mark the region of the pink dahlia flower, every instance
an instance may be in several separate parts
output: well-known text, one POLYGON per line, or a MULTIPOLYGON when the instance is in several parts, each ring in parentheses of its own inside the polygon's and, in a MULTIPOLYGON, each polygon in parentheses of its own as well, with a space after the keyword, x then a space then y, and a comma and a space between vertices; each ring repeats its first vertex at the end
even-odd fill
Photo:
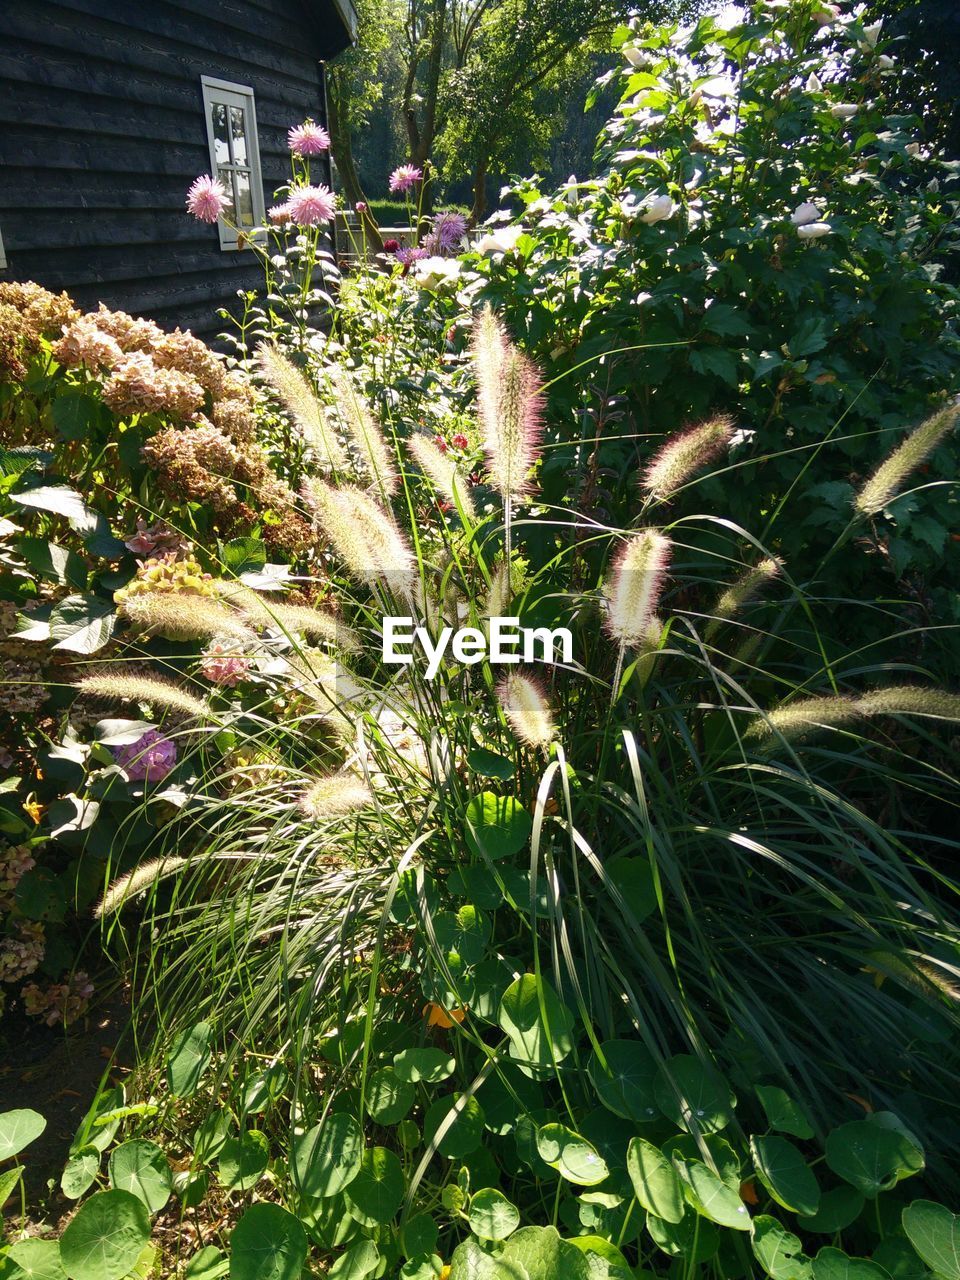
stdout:
POLYGON ((423 177, 422 169, 409 165, 401 165, 391 173, 389 181, 389 189, 391 193, 406 192, 416 185, 423 177))
POLYGON ((287 202, 291 220, 299 226, 311 226, 333 219, 335 211, 335 202, 333 194, 328 187, 321 185, 305 185, 292 189, 287 202))
POLYGON ((287 202, 271 207, 268 211, 268 219, 275 225, 283 225, 288 224, 291 220, 291 211, 287 202))
POLYGON ((193 216, 204 222, 215 223, 231 203, 227 196, 222 182, 207 175, 203 175, 195 179, 189 190, 186 199, 186 207, 193 216))
POLYGON ((151 782, 157 782, 166 777, 175 765, 177 756, 175 744, 161 735, 157 729, 148 729, 136 742, 120 746, 115 753, 117 763, 124 770, 131 781, 145 780, 151 782))
POLYGON ((330 137, 326 130, 319 126, 311 119, 307 119, 303 124, 289 129, 288 134, 288 145, 291 152, 301 157, 322 154, 329 150, 331 143, 330 137))

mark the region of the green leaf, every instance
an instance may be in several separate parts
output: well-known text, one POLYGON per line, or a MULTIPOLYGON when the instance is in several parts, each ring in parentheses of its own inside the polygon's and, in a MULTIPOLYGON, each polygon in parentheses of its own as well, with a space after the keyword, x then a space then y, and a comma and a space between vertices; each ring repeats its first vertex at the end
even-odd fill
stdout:
POLYGON ((365 1098, 366 1107, 372 1119, 382 1126, 389 1126, 396 1124, 407 1115, 415 1101, 415 1091, 412 1084, 402 1079, 394 1068, 387 1067, 377 1071, 370 1077, 365 1098))
POLYGON ((906 1207, 902 1213, 902 1224, 907 1236, 917 1253, 931 1269, 946 1280, 960 1280, 960 1216, 953 1214, 946 1206, 925 1200, 918 1200, 906 1207))
POLYGON ((825 1145, 826 1162, 831 1169, 869 1198, 874 1198, 882 1191, 891 1189, 897 1182, 918 1172, 924 1165, 923 1153, 915 1142, 903 1131, 887 1126, 874 1117, 870 1120, 853 1121, 830 1132, 825 1145))
POLYGON ((484 1120, 482 1108, 475 1098, 459 1094, 452 1094, 438 1099, 428 1110, 424 1118, 423 1129, 424 1142, 429 1145, 435 1143, 440 1154, 449 1158, 461 1159, 475 1151, 482 1142, 484 1120))
POLYGON ((660 1068, 655 1087, 656 1100, 663 1113, 675 1124, 692 1132, 699 1131, 708 1133, 722 1130, 733 1120, 733 1109, 736 1101, 726 1081, 714 1068, 693 1055, 680 1054, 670 1059, 660 1068))
POLYGON ((266 1171, 269 1160, 269 1144, 265 1134, 257 1130, 249 1130, 238 1136, 227 1138, 221 1149, 218 1162, 218 1179, 224 1189, 246 1191, 254 1187, 266 1171))
POLYGON ((116 623, 116 615, 113 603, 94 596, 73 595, 61 600, 50 614, 50 633, 54 649, 83 654, 90 654, 102 648, 111 638, 116 623))
POLYGON ((0 1174, 0 1209, 6 1203, 17 1186, 23 1173, 23 1167, 18 1165, 1 1173, 0 1174))
POLYGON ((427 1047, 404 1050, 394 1056, 394 1070, 400 1081, 412 1084, 419 1083, 438 1083, 451 1075, 456 1065, 455 1059, 446 1051, 438 1048, 427 1047))
POLYGON ((100 402, 93 397, 78 390, 63 390, 53 401, 50 408, 51 417, 62 439, 69 441, 82 439, 99 420, 101 407, 100 402))
POLYGON ((26 872, 20 879, 14 894, 14 899, 19 912, 30 920, 48 922, 63 922, 66 914, 66 894, 64 885, 60 878, 45 867, 35 867, 26 872))
POLYGON ((111 1190, 96 1193, 81 1205, 63 1233, 60 1242, 60 1257, 63 1268, 70 1280, 122 1280, 135 1266, 150 1237, 150 1222, 146 1207, 136 1196, 124 1190, 111 1190))
POLYGON ((637 857, 628 857, 620 855, 610 859, 606 866, 606 874, 623 896, 627 905, 638 923, 647 918, 658 906, 658 902, 652 868, 648 859, 637 857))
POLYGON ((561 1238, 553 1227, 527 1227, 514 1233, 505 1245, 492 1274, 495 1280, 545 1280, 589 1280, 590 1268, 585 1256, 561 1238))
POLYGON ((709 1260, 717 1251, 720 1241, 720 1233, 714 1224, 698 1215, 693 1209, 688 1208, 680 1223, 671 1223, 649 1214, 646 1225, 651 1238, 660 1250, 672 1257, 683 1257, 689 1265, 709 1260))
POLYGON ((801 1242, 799 1238, 786 1230, 776 1219, 766 1215, 758 1215, 754 1220, 753 1252, 771 1280, 813 1280, 810 1260, 803 1255, 801 1242))
POLYGON ((638 1137, 630 1141, 627 1151, 627 1170, 638 1201, 644 1209, 666 1222, 678 1223, 682 1220, 685 1210, 682 1184, 674 1165, 654 1145, 638 1137))
POLYGON ((852 1186, 842 1186, 823 1191, 817 1212, 810 1216, 802 1216, 798 1218, 799 1224, 804 1230, 824 1234, 835 1234, 853 1223, 860 1214, 865 1203, 863 1195, 852 1186))
POLYGON ((81 590, 86 586, 88 573, 86 565, 82 558, 75 552, 44 538, 24 537, 19 540, 19 549, 25 561, 39 575, 57 582, 61 585, 68 585, 81 590))
POLYGON ((776 1086, 762 1086, 756 1086, 755 1091, 763 1107, 770 1127, 774 1129, 802 1139, 808 1139, 814 1137, 814 1130, 800 1106, 782 1089, 776 1086))
POLYGON ((474 1239, 468 1239, 460 1244, 452 1255, 448 1280, 494 1280, 496 1273, 496 1259, 482 1249, 474 1239))
POLYGON ((73 528, 82 533, 90 532, 96 525, 96 513, 85 504, 80 494, 68 486, 62 485, 53 485, 30 489, 18 494, 10 494, 11 500, 20 505, 62 516, 68 520, 73 528))
POLYGON ((655 1094, 657 1066, 652 1056, 640 1042, 631 1040, 607 1040, 600 1047, 606 1066, 601 1065, 600 1059, 594 1051, 588 1064, 588 1074, 600 1100, 607 1109, 622 1117, 638 1123, 648 1123, 658 1118, 655 1094))
POLYGON ((869 1260, 849 1257, 839 1249, 826 1247, 819 1251, 813 1261, 813 1280, 891 1280, 885 1269, 869 1260))
POLYGON ((212 1027, 207 1022, 199 1022, 179 1035, 175 1040, 167 1060, 167 1079, 172 1096, 184 1098, 192 1096, 212 1059, 211 1043, 212 1027))
POLYGON ((483 748, 473 748, 466 757, 467 766, 475 773, 481 776, 507 781, 514 776, 515 768, 513 762, 503 756, 483 748))
POLYGON ((0 1162, 12 1158, 42 1134, 46 1127, 46 1120, 38 1113, 30 1109, 21 1109, 0 1113, 0 1162))
MULTIPOLYGON (((61 1261, 59 1243, 55 1240, 26 1239, 12 1244, 6 1252, 6 1257, 17 1265, 18 1270, 9 1280, 68 1280, 61 1261)), ((1 1273, 6 1280, 6 1273, 1 1273)))
POLYGON ((439 1232, 435 1220, 428 1213, 419 1213, 408 1219, 401 1229, 401 1244, 404 1254, 409 1258, 432 1254, 436 1248, 439 1232))
POLYGON ((380 1254, 375 1244, 369 1240, 363 1240, 349 1247, 335 1262, 328 1273, 330 1280, 362 1280, 376 1270, 380 1260, 380 1254))
POLYGON ((186 1267, 184 1273, 184 1280, 216 1280, 229 1273, 229 1261, 219 1248, 212 1246, 205 1246, 192 1256, 186 1267))
POLYGON ((466 827, 466 842, 471 852, 478 856, 484 856, 494 861, 508 857, 516 853, 526 845, 532 830, 532 819, 517 799, 511 796, 499 796, 492 792, 484 792, 470 800, 464 812, 466 827))
POLYGON ((266 545, 261 539, 254 537, 241 537, 219 544, 220 559, 226 575, 236 577, 248 572, 256 572, 264 568, 267 560, 266 545))
POLYGON ((498 1022, 510 1039, 510 1053, 529 1075, 540 1075, 567 1056, 573 1049, 572 1031, 575 1021, 570 1011, 561 1001, 549 983, 528 973, 513 982, 507 989, 500 1002, 498 1022))
POLYGON ((230 1237, 230 1253, 229 1274, 230 1280, 300 1280, 308 1252, 308 1239, 303 1227, 295 1216, 278 1206, 268 1203, 258 1203, 247 1209, 239 1220, 230 1237))
POLYGON ((403 1167, 398 1157, 389 1149, 382 1147, 372 1147, 364 1151, 359 1171, 344 1192, 348 1213, 357 1221, 367 1227, 386 1224, 393 1219, 403 1200, 405 1184, 403 1167))
POLYGON ((314 1198, 323 1198, 336 1195, 347 1187, 359 1173, 364 1147, 363 1134, 357 1121, 347 1113, 335 1113, 327 1116, 321 1123, 294 1139, 291 1161, 294 1182, 300 1194, 314 1198))
POLYGON ((96 1179, 100 1166, 101 1152, 95 1145, 89 1144, 76 1151, 72 1151, 63 1171, 60 1184, 64 1195, 70 1199, 79 1199, 84 1195, 96 1179))
POLYGON ((763 1184, 777 1203, 797 1214, 810 1216, 816 1213, 820 1200, 820 1190, 816 1179, 800 1151, 786 1139, 772 1135, 751 1139, 751 1152, 757 1172, 763 1184))
POLYGON ((738 366, 736 358, 732 352, 722 347, 704 346, 690 350, 690 365, 697 372, 703 374, 712 374, 731 387, 736 387, 738 382, 738 366))
POLYGON ((493 1188, 486 1188, 478 1191, 471 1199, 468 1216, 471 1230, 482 1239, 499 1241, 507 1238, 516 1230, 520 1222, 520 1211, 500 1191, 493 1188))
POLYGON ((596 1185, 609 1177, 609 1169, 595 1147, 580 1135, 560 1123, 549 1123, 539 1128, 537 1135, 537 1148, 541 1159, 568 1181, 586 1186, 596 1185))
POLYGON ((109 1161, 109 1174, 111 1186, 128 1191, 137 1196, 146 1206, 151 1214, 159 1212, 167 1202, 171 1193, 172 1177, 169 1162, 160 1147, 151 1142, 143 1140, 132 1140, 120 1144, 111 1154, 109 1161))
POLYGON ((702 1162, 693 1161, 682 1164, 680 1171, 685 1187, 687 1198, 697 1211, 719 1225, 736 1230, 750 1231, 752 1224, 748 1210, 737 1192, 733 1190, 702 1162))

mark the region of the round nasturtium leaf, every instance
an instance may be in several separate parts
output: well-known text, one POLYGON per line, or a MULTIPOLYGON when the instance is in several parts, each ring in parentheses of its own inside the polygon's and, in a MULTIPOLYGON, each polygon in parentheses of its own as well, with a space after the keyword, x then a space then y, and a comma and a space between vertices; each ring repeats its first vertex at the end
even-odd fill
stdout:
POLYGON ((71 1153, 66 1163, 61 1179, 61 1190, 68 1199, 80 1199, 94 1182, 100 1167, 101 1153, 94 1145, 88 1144, 71 1153))
POLYGON ((665 1253, 673 1257, 683 1257, 689 1266, 708 1261, 716 1253, 720 1243, 720 1232, 714 1224, 698 1216, 693 1209, 688 1207, 680 1223, 670 1223, 649 1214, 647 1218, 647 1229, 654 1243, 665 1253))
POLYGON ((637 857, 619 855, 610 859, 606 866, 606 873, 623 897, 629 910, 637 922, 641 922, 655 910, 658 904, 653 873, 649 859, 637 857))
POLYGON ((508 987, 501 1000, 498 1021, 510 1040, 510 1054, 526 1070, 536 1078, 551 1073, 555 1064, 567 1056, 573 1049, 572 1033, 574 1017, 547 981, 527 972, 508 987))
POLYGON ((655 1097, 661 1110, 672 1122, 689 1131, 718 1132, 732 1121, 735 1099, 726 1081, 714 1068, 693 1055, 680 1054, 670 1059, 660 1067, 655 1086, 655 1097))
POLYGON ((662 1150, 667 1159, 673 1162, 678 1160, 685 1163, 709 1158, 709 1165, 726 1185, 739 1194, 742 1181, 741 1161, 727 1140, 717 1133, 703 1135, 699 1140, 691 1134, 679 1134, 667 1140, 662 1146, 662 1150), (702 1145, 706 1149, 707 1157, 703 1155, 702 1145))
POLYGON ((866 1259, 850 1257, 840 1249, 825 1247, 818 1252, 812 1263, 813 1280, 889 1280, 888 1274, 884 1268, 866 1259))
POLYGON ((375 1272, 380 1262, 380 1254, 375 1242, 366 1239, 357 1242, 346 1249, 334 1263, 327 1275, 329 1280, 364 1280, 375 1272))
POLYGON ((4 1161, 16 1155, 43 1133, 46 1127, 46 1120, 38 1113, 30 1109, 18 1109, 0 1114, 0 1161, 4 1161))
POLYGON ((540 1158, 568 1181, 587 1186, 597 1185, 609 1176, 609 1169, 595 1147, 580 1135, 560 1123, 548 1123, 540 1128, 537 1135, 537 1147, 540 1158))
POLYGON ((948 1280, 960 1280, 960 1216, 954 1214, 944 1205, 924 1200, 919 1200, 906 1207, 902 1214, 902 1223, 907 1236, 917 1253, 934 1272, 948 1280))
POLYGON ((259 1203, 248 1209, 239 1220, 230 1238, 229 1280, 300 1280, 308 1252, 308 1238, 300 1222, 290 1213, 275 1204, 259 1203))
POLYGON ((108 1162, 111 1187, 131 1192, 143 1202, 152 1215, 164 1207, 171 1193, 172 1175, 168 1160, 161 1149, 151 1141, 133 1140, 122 1143, 112 1153, 108 1162))
POLYGON ((133 1269, 150 1237, 150 1221, 146 1205, 131 1192, 115 1189, 96 1193, 84 1202, 63 1232, 60 1242, 60 1257, 63 1268, 70 1280, 121 1280, 133 1269))
POLYGON ((17 1266, 10 1280, 68 1280, 62 1266, 58 1241, 52 1240, 26 1239, 10 1245, 5 1258, 17 1266))
POLYGON ((706 1165, 699 1161, 692 1161, 681 1166, 681 1175, 686 1186, 688 1198, 699 1213, 719 1225, 736 1230, 750 1231, 751 1219, 748 1211, 740 1196, 725 1183, 706 1165))
POLYGON ((265 1134, 256 1130, 250 1130, 238 1136, 228 1138, 221 1148, 218 1164, 218 1179, 226 1190, 248 1190, 255 1186, 266 1171, 269 1160, 269 1144, 265 1134))
POLYGON ((753 1252, 771 1280, 810 1280, 812 1274, 809 1261, 802 1254, 802 1243, 798 1237, 784 1228, 780 1222, 771 1216, 759 1215, 754 1219, 753 1252))
POLYGON ((609 1040, 600 1045, 605 1065, 600 1060, 595 1050, 588 1064, 588 1074, 602 1104, 615 1114, 638 1123, 648 1123, 660 1117, 655 1095, 657 1065, 651 1054, 638 1040, 609 1040))
POLYGON ((490 936, 491 928, 488 919, 471 904, 465 904, 455 912, 440 912, 434 919, 434 930, 437 946, 445 953, 453 953, 468 965, 475 965, 482 959, 490 936))
POLYGON ((903 1129, 889 1126, 874 1116, 868 1120, 852 1121, 833 1130, 828 1134, 825 1146, 826 1162, 830 1169, 870 1199, 891 1188, 900 1180, 918 1172, 924 1165, 923 1153, 917 1144, 903 1129))
POLYGON ((815 1176, 798 1148, 778 1134, 751 1138, 751 1152, 756 1170, 762 1183, 775 1201, 783 1207, 797 1214, 811 1216, 816 1213, 820 1202, 820 1189, 815 1176))
POLYGON ((446 1051, 438 1048, 407 1048, 394 1056, 394 1071, 401 1081, 413 1084, 418 1083, 438 1083, 451 1075, 456 1067, 455 1059, 446 1051))
POLYGON ((395 1153, 384 1147, 373 1147, 364 1151, 359 1171, 346 1189, 344 1195, 348 1213, 362 1225, 367 1227, 386 1224, 393 1219, 403 1200, 405 1185, 403 1166, 395 1153))
POLYGON ((468 1216, 471 1229, 480 1239, 493 1240, 503 1240, 513 1233, 520 1224, 520 1211, 498 1190, 491 1188, 480 1189, 471 1199, 468 1216))
POLYGON ((436 1146, 441 1155, 451 1158, 462 1159, 477 1149, 482 1142, 484 1120, 482 1108, 473 1096, 465 1098, 458 1093, 440 1098, 429 1108, 424 1119, 424 1142, 429 1145, 436 1140, 436 1146))
POLYGON ((682 1184, 673 1164, 656 1146, 638 1137, 631 1140, 627 1152, 627 1169, 638 1201, 644 1209, 667 1222, 679 1223, 684 1216, 685 1208, 682 1184))
POLYGON ((167 1060, 167 1075, 169 1088, 172 1096, 186 1098, 195 1092, 204 1073, 212 1060, 211 1042, 213 1030, 209 1023, 199 1022, 179 1035, 175 1040, 167 1060))
POLYGON ((381 1125, 389 1126, 395 1125, 407 1115, 415 1100, 415 1091, 413 1085, 401 1079, 393 1068, 387 1067, 374 1072, 369 1081, 366 1093, 366 1107, 372 1119, 381 1125))
POLYGON ((420 1213, 409 1218, 401 1229, 400 1240, 403 1252, 409 1258, 434 1254, 439 1236, 439 1230, 433 1217, 426 1213, 420 1213))
POLYGON ((466 840, 468 847, 475 855, 495 861, 511 856, 524 847, 532 832, 532 819, 519 800, 511 796, 501 796, 486 790, 471 799, 464 812, 466 827, 466 840))
POLYGON ((823 1192, 816 1213, 810 1216, 798 1215, 798 1225, 805 1231, 831 1235, 843 1230, 854 1222, 859 1216, 864 1206, 864 1196, 852 1186, 839 1186, 823 1192))
POLYGON ((347 1187, 359 1171, 364 1147, 363 1134, 357 1121, 347 1113, 335 1113, 327 1116, 325 1120, 294 1140, 291 1163, 294 1183, 301 1194, 313 1198, 322 1198, 335 1195, 347 1187))
POLYGON ((755 1091, 762 1105, 771 1128, 802 1139, 808 1139, 814 1137, 814 1130, 803 1110, 783 1089, 776 1086, 762 1086, 756 1086, 755 1091))

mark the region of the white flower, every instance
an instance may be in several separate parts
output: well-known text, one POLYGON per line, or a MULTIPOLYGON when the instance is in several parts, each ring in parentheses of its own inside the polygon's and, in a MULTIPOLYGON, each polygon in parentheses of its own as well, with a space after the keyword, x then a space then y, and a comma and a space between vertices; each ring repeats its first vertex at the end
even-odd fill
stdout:
POLYGON ((675 205, 670 195, 660 195, 653 197, 649 197, 643 202, 639 216, 641 222, 649 225, 671 217, 675 211, 675 205))
POLYGON ((830 108, 831 115, 835 118, 843 120, 849 119, 856 115, 859 108, 857 104, 845 103, 838 103, 830 108))
POLYGON ((628 62, 636 69, 645 69, 651 65, 651 56, 647 51, 631 46, 623 46, 621 51, 628 62))
POLYGON ((876 47, 882 27, 882 20, 864 27, 864 34, 867 45, 871 49, 876 47))
POLYGON ((940 188, 940 184, 938 179, 934 177, 926 186, 926 191, 934 194, 939 192, 940 188))
POLYGON ((814 72, 811 72, 805 84, 805 88, 808 93, 818 93, 822 92, 823 88, 822 82, 814 72))
POLYGON ((791 215, 791 222, 796 226, 801 227, 815 222, 819 220, 821 216, 821 210, 818 205, 811 202, 804 202, 797 206, 791 215))
POLYGON ((921 148, 919 142, 913 142, 906 145, 904 149, 905 154, 913 158, 919 156, 921 148))
POLYGON ((835 4, 824 4, 814 14, 814 19, 820 27, 829 25, 840 17, 840 8, 835 4))
POLYGON ((519 227, 506 227, 480 237, 473 246, 475 251, 482 254, 505 254, 513 252, 516 248, 520 237, 523 233, 523 229, 519 227))
POLYGON ((413 265, 413 275, 415 283, 421 288, 436 291, 451 287, 455 287, 459 279, 460 266, 457 260, 437 256, 417 260, 413 265))
POLYGON ((829 223, 819 221, 804 224, 797 227, 797 234, 800 239, 805 240, 811 240, 816 239, 831 233, 832 229, 829 223))

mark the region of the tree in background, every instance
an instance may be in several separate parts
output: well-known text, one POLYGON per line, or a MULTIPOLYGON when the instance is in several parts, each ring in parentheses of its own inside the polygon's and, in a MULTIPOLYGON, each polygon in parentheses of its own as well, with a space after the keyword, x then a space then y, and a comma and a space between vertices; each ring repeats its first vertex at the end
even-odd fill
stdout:
POLYGON ((960 10, 958 0, 872 0, 869 14, 877 20, 885 19, 884 36, 896 36, 900 42, 893 48, 901 71, 893 97, 904 112, 914 112, 923 116, 929 143, 944 147, 952 160, 960 157, 960 10))

